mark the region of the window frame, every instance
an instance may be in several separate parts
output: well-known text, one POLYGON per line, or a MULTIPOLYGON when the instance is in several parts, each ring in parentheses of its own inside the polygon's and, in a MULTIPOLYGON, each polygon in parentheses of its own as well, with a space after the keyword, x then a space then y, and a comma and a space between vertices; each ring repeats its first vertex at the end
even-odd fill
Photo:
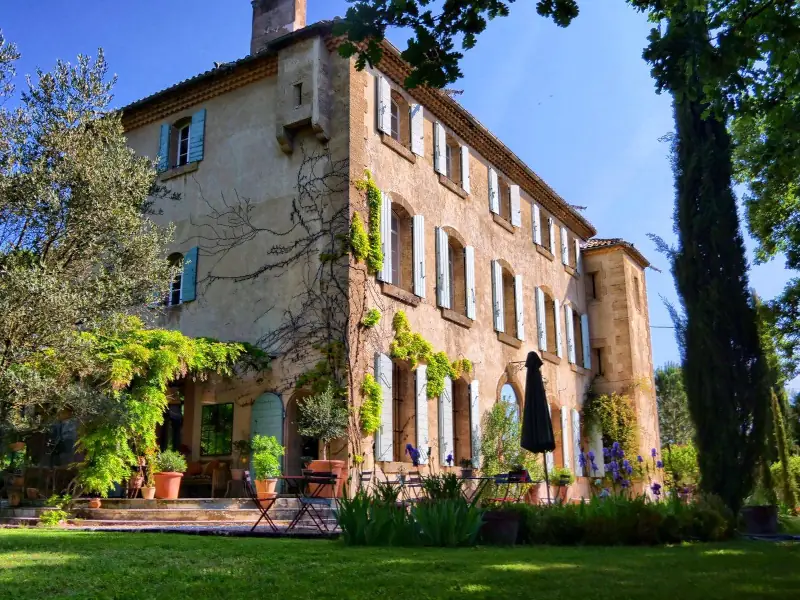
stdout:
POLYGON ((178 253, 170 256, 168 259, 172 266, 179 268, 171 281, 169 289, 163 301, 164 307, 174 307, 183 304, 182 291, 183 269, 184 256, 178 253), (177 301, 174 300, 177 294, 177 301))
POLYGON ((390 248, 392 263, 391 284, 397 287, 401 287, 402 264, 401 266, 402 251, 400 241, 400 230, 402 218, 393 207, 391 212, 390 235, 390 248))
MULTIPOLYGON (((199 436, 200 444, 200 456, 208 457, 221 456, 226 456, 232 454, 233 446, 233 428, 235 416, 235 402, 225 402, 226 403, 203 404, 201 410, 201 419, 199 436), (215 430, 212 435, 216 436, 220 435, 220 430, 219 426, 220 420, 219 412, 222 407, 231 406, 230 417, 230 427, 226 427, 229 443, 227 452, 206 453, 203 449, 204 441, 204 414, 207 410, 215 410, 217 413, 217 418, 215 430)), ((226 431, 222 431, 223 440, 225 440, 226 431)))
POLYGON ((400 124, 401 121, 400 116, 400 110, 399 105, 396 99, 392 97, 390 100, 390 137, 396 141, 401 143, 400 124))
POLYGON ((175 126, 176 134, 176 146, 175 167, 180 167, 190 163, 189 162, 191 137, 191 120, 179 127, 175 126), (181 145, 185 141, 185 153, 182 150, 181 145), (185 162, 180 162, 183 156, 185 162), (183 138, 185 132, 185 140, 183 138))

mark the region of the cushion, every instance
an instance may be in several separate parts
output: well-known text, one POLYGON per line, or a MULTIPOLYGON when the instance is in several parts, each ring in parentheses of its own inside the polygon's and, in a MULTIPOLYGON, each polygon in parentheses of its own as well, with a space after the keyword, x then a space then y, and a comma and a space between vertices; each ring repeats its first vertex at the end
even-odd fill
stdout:
POLYGON ((215 470, 219 467, 220 461, 216 460, 212 460, 204 465, 202 471, 203 475, 207 476, 211 476, 215 470))
POLYGON ((187 476, 194 476, 199 475, 203 473, 203 465, 198 461, 193 462, 189 462, 187 466, 187 470, 185 474, 187 476))

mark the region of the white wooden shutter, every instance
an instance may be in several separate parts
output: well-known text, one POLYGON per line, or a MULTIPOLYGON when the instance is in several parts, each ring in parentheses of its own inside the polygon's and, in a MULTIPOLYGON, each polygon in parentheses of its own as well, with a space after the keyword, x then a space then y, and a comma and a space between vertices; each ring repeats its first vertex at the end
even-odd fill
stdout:
POLYGON ((392 206, 391 200, 388 194, 382 192, 382 198, 380 216, 380 223, 381 243, 383 254, 383 266, 381 270, 377 275, 379 280, 388 283, 392 283, 392 277, 391 228, 392 206))
POLYGON ((434 126, 434 167, 436 172, 443 175, 447 175, 446 168, 446 134, 443 126, 437 121, 434 126))
MULTIPOLYGON (((545 458, 546 462, 546 466, 551 477, 553 472, 555 468, 554 456, 553 452, 547 452, 545 458)), ((551 427, 552 425, 552 412, 551 407, 548 402, 548 414, 551 421, 551 427)))
POLYGON ((495 330, 501 332, 505 332, 504 323, 504 307, 503 290, 502 267, 498 261, 492 261, 492 279, 493 301, 494 325, 495 330))
POLYGON ((439 443, 440 465, 447 466, 446 457, 453 452, 454 446, 452 391, 452 381, 449 376, 444 378, 444 390, 440 396, 439 409, 439 443))
POLYGON ((421 298, 426 298, 425 285, 425 227, 423 215, 415 215, 412 219, 413 252, 414 294, 421 298))
POLYGON ((469 387, 470 397, 471 452, 472 463, 474 468, 480 468, 480 456, 481 426, 479 383, 478 380, 472 380, 469 387))
POLYGON ((516 227, 521 227, 521 208, 520 189, 518 185, 510 185, 510 192, 511 216, 511 224, 516 227))
POLYGON ((573 408, 571 411, 572 423, 572 431, 573 453, 575 472, 575 476, 582 476, 586 474, 581 470, 579 456, 581 453, 581 437, 580 416, 579 411, 573 408))
POLYGON ((572 470, 570 435, 570 428, 569 409, 565 406, 561 406, 562 450, 563 467, 572 470))
POLYGON ((516 323, 517 339, 524 341, 525 339, 524 324, 524 303, 523 288, 522 275, 515 275, 515 301, 516 323))
POLYGON ((573 312, 570 305, 565 305, 565 316, 567 340, 568 362, 574 364, 576 363, 576 355, 573 320, 573 312))
POLYGON ((553 299, 553 306, 555 319, 555 333, 556 353, 559 358, 563 358, 563 346, 562 335, 561 316, 560 303, 558 299, 553 299))
POLYGON ((593 424, 590 429, 590 446, 595 456, 595 465, 599 468, 596 472, 591 469, 591 464, 587 463, 587 467, 591 476, 596 476, 601 477, 605 474, 604 464, 602 433, 601 427, 597 424, 593 424))
POLYGON ((424 156, 424 110, 422 104, 412 104, 410 108, 411 134, 411 149, 413 153, 419 156, 424 156))
POLYGON ((460 154, 461 166, 461 174, 462 182, 461 180, 462 189, 469 194, 471 185, 470 182, 470 152, 468 146, 461 146, 460 154))
POLYGON ((438 306, 448 309, 451 309, 450 296, 449 251, 449 239, 448 235, 444 229, 437 227, 436 232, 437 279, 437 300, 438 306))
POLYGON ((428 401, 427 392, 427 365, 423 364, 418 364, 416 372, 416 445, 420 455, 420 464, 427 464, 429 441, 428 401))
POLYGON ((569 264, 568 238, 567 229, 563 226, 561 229, 561 252, 562 262, 565 266, 569 264))
POLYGON ((540 208, 537 204, 532 204, 532 218, 533 238, 533 242, 536 244, 541 245, 542 241, 541 222, 540 208))
POLYGON ((375 436, 375 455, 376 461, 390 461, 394 459, 393 438, 393 400, 392 388, 393 384, 392 377, 392 362, 390 357, 381 353, 376 353, 374 366, 375 378, 382 390, 381 424, 375 436))
POLYGON ((549 249, 551 253, 554 257, 556 253, 556 245, 555 232, 556 230, 554 221, 552 217, 548 217, 548 225, 549 231, 550 245, 549 249))
POLYGON ((470 246, 464 247, 465 271, 466 303, 466 316, 472 320, 476 320, 476 296, 474 247, 470 246))
POLYGON ((494 169, 490 168, 489 171, 489 201, 490 211, 495 214, 499 214, 499 192, 498 175, 494 169))
POLYGON ((537 287, 535 291, 538 339, 538 343, 540 351, 547 351, 547 342, 546 319, 545 301, 544 292, 541 288, 537 287))
POLYGON ((589 333, 589 324, 588 315, 586 314, 581 315, 581 320, 582 342, 583 346, 582 350, 583 354, 583 366, 587 369, 591 369, 591 349, 589 333))
POLYGON ((575 260, 575 267, 578 274, 582 273, 582 262, 580 242, 580 238, 574 238, 575 260))
POLYGON ((378 112, 377 117, 377 122, 378 130, 391 136, 391 89, 388 80, 382 76, 377 76, 377 108, 378 112))

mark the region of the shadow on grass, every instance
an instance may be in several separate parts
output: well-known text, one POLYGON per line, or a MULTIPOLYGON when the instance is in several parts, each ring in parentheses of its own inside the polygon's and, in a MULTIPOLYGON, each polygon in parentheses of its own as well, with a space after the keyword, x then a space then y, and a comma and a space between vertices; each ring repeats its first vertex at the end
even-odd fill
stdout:
POLYGON ((147 534, 97 533, 42 530, 0 531, 0 598, 14 598, 22 589, 28 598, 211 598, 215 600, 259 598, 368 598, 372 600, 395 598, 612 598, 616 600, 633 598, 690 600, 694 598, 793 598, 800 588, 800 546, 782 546, 763 543, 682 546, 662 548, 566 548, 544 547, 441 549, 359 548, 345 547, 339 542, 224 538, 147 534))

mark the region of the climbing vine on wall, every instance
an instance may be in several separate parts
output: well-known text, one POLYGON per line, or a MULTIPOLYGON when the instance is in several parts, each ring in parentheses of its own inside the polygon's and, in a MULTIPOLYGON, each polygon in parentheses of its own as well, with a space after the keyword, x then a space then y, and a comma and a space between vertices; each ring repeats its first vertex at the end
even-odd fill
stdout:
POLYGON ((295 388, 309 390, 315 395, 324 393, 330 385, 336 398, 347 398, 347 389, 342 383, 341 373, 345 372, 347 367, 344 344, 340 341, 334 341, 327 344, 316 344, 312 347, 324 357, 311 368, 298 377, 295 388))
POLYGON ((454 372, 456 378, 460 377, 464 374, 469 375, 472 373, 472 362, 468 359, 463 357, 452 362, 452 368, 454 372))
POLYGON ((361 323, 364 327, 371 328, 376 326, 379 322, 381 318, 381 313, 379 309, 375 308, 370 308, 367 312, 362 319, 361 323))
POLYGON ((370 273, 378 273, 382 268, 384 259, 381 241, 381 211, 382 195, 370 172, 366 170, 364 179, 356 182, 357 189, 366 192, 367 200, 369 227, 369 232, 368 236, 369 246, 366 262, 370 273))
POLYGON ((382 391, 380 386, 371 373, 365 375, 362 385, 363 402, 360 408, 360 417, 361 429, 365 435, 369 435, 377 431, 381 424, 382 404, 382 391))
POLYGON ((357 262, 366 260, 369 254, 369 239, 363 222, 359 213, 355 212, 351 222, 350 233, 350 243, 353 256, 357 262))
POLYGON ((638 455, 638 441, 637 436, 638 422, 632 400, 628 395, 615 393, 605 394, 594 394, 590 388, 586 398, 583 411, 585 423, 588 428, 599 426, 602 433, 604 447, 609 447, 615 442, 619 442, 625 452, 625 456, 631 458, 638 455))
POLYGON ((446 377, 455 378, 455 372, 447 355, 442 351, 431 354, 428 359, 427 370, 427 393, 429 397, 438 397, 444 392, 444 382, 446 377))

